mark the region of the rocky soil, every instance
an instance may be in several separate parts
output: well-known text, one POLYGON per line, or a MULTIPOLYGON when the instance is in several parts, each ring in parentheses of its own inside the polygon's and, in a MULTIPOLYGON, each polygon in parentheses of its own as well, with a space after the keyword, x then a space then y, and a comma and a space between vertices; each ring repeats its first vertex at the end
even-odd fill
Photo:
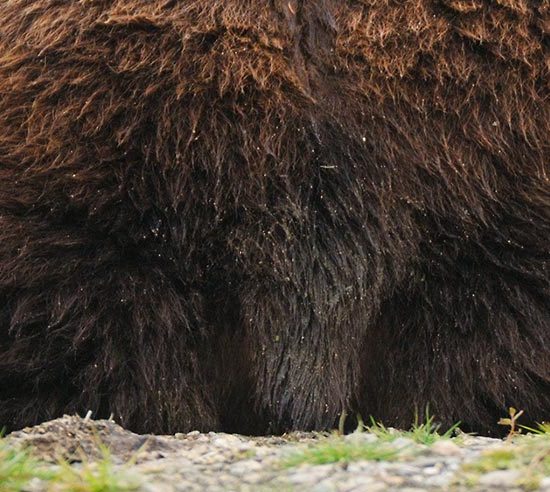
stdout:
MULTIPOLYGON (((28 446, 38 458, 55 464, 62 458, 68 460, 75 467, 102 458, 105 447, 109 449, 111 458, 122 473, 129 473, 139 481, 138 490, 147 492, 198 491, 236 491, 303 490, 319 492, 340 491, 389 491, 416 492, 428 490, 514 491, 536 486, 541 490, 550 491, 550 477, 539 479, 536 484, 525 485, 528 471, 498 470, 480 474, 473 481, 464 470, 465 464, 473 462, 486 452, 504 446, 501 440, 463 435, 457 440, 441 440, 430 446, 418 444, 409 439, 400 437, 391 443, 392 447, 400 451, 397 459, 390 461, 355 461, 316 465, 308 464, 289 466, 289 461, 299 453, 329 439, 358 444, 376 443, 380 438, 370 433, 356 433, 343 437, 336 437, 318 433, 294 433, 277 437, 249 437, 219 433, 202 434, 198 432, 168 436, 137 435, 123 429, 113 422, 104 420, 96 421, 73 416, 65 417, 11 434, 5 438, 12 446, 28 446)), ((40 480, 35 480, 29 486, 29 490, 36 491, 44 490, 40 480)))

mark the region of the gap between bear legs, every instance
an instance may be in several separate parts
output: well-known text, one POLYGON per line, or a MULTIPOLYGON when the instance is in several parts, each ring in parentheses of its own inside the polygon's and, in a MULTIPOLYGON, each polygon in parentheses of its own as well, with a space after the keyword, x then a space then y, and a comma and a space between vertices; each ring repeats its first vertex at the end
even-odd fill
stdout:
POLYGON ((359 343, 369 322, 371 306, 366 294, 368 255, 358 255, 360 239, 348 233, 335 230, 328 225, 322 227, 322 232, 282 216, 275 221, 260 225, 257 239, 250 240, 250 230, 243 238, 237 230, 232 240, 236 251, 242 253, 237 262, 242 279, 238 289, 239 306, 245 341, 253 370, 255 408, 265 416, 268 432, 282 432, 290 430, 333 429, 343 411, 353 411, 359 368, 359 343))

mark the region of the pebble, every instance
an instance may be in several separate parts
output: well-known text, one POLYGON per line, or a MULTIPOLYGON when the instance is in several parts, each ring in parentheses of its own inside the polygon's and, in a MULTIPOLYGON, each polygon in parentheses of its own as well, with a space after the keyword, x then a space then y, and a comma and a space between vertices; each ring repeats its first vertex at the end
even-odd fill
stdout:
POLYGON ((237 463, 230 465, 229 470, 232 474, 240 476, 248 474, 248 473, 257 471, 262 469, 262 465, 260 462, 252 460, 245 460, 239 461, 237 463))
POLYGON ((232 435, 224 434, 217 436, 213 433, 213 438, 210 443, 215 446, 223 448, 230 449, 240 448, 242 444, 242 440, 237 437, 232 435))
POLYGON ((411 439, 403 437, 402 437, 395 439, 392 443, 393 447, 397 449, 402 449, 407 447, 411 447, 414 445, 414 441, 411 439))
POLYGON ((424 483, 426 486, 440 488, 444 488, 449 486, 449 484, 453 482, 454 474, 451 472, 443 472, 436 475, 430 476, 425 478, 424 483))
POLYGON ((430 447, 430 451, 435 454, 442 456, 459 456, 463 454, 463 450, 456 444, 450 440, 438 440, 430 447))
POLYGON ((365 432, 355 432, 344 436, 344 440, 353 442, 362 443, 370 443, 378 441, 378 437, 374 434, 369 433, 365 432))
POLYGON ((515 484, 521 477, 521 475, 518 471, 512 470, 495 470, 497 471, 492 471, 485 474, 478 479, 478 484, 483 486, 504 487, 515 484))

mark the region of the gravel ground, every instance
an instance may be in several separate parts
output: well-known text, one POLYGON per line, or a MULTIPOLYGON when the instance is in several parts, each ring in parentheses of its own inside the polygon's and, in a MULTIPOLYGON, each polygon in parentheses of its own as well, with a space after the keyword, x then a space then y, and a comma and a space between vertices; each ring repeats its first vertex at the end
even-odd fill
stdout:
MULTIPOLYGON (((173 436, 142 436, 126 431, 113 422, 104 420, 95 421, 72 416, 65 417, 11 434, 5 439, 14 446, 28 445, 40 459, 54 463, 61 457, 68 460, 78 467, 80 462, 92 461, 101 457, 101 442, 110 449, 112 458, 122 471, 139 477, 142 484, 139 490, 146 492, 199 491, 266 491, 309 490, 317 492, 342 491, 388 491, 417 492, 425 490, 439 490, 510 491, 523 490, 516 484, 527 477, 514 470, 498 470, 479 475, 474 484, 464 476, 464 464, 475 461, 483 453, 503 446, 502 440, 462 435, 458 440, 441 440, 429 447, 415 443, 408 438, 399 438, 391 443, 392 447, 401 450, 396 461, 359 461, 318 465, 283 466, 286 461, 300 452, 330 438, 326 433, 293 433, 281 436, 263 437, 249 437, 219 433, 192 432, 173 436)), ((376 443, 378 438, 371 433, 356 433, 338 438, 338 442, 376 443)), ((550 491, 550 476, 539 481, 539 490, 550 491)), ((43 485, 38 481, 31 484, 30 490, 39 491, 43 485)))

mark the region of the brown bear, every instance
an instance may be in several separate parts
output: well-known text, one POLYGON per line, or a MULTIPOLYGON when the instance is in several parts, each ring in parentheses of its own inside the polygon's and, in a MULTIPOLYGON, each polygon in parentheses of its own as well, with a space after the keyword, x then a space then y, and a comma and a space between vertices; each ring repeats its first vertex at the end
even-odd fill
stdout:
POLYGON ((426 405, 444 427, 461 420, 464 430, 494 434, 509 405, 524 409, 527 423, 550 419, 550 6, 541 0, 74 0, 9 0, 0 3, 0 423, 12 430, 66 413, 92 411, 97 418, 110 416, 134 431, 164 433, 196 429, 259 433, 332 428, 344 411, 405 428, 426 405))

